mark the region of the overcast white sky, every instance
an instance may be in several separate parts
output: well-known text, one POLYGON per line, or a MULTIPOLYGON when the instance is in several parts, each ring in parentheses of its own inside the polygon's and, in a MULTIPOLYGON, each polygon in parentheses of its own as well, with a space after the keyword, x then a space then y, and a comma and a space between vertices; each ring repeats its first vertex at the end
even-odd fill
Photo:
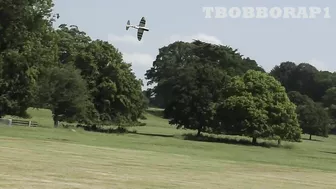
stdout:
POLYGON ((138 78, 144 78, 145 71, 151 67, 159 48, 177 40, 189 41, 194 38, 209 42, 231 46, 238 49, 242 54, 256 60, 258 64, 268 71, 276 65, 284 61, 293 61, 297 63, 306 62, 310 63, 319 69, 332 71, 336 71, 336 64, 334 58, 336 39, 336 0, 299 0, 295 1, 289 0, 276 1, 262 0, 190 0, 180 1, 174 0, 166 1, 142 0, 144 1, 128 0, 117 1, 107 0, 54 0, 55 6, 55 12, 60 13, 60 18, 56 24, 64 23, 77 25, 80 30, 84 30, 91 38, 96 39, 108 40, 123 53, 125 61, 132 62, 134 71, 138 78), (203 6, 212 7, 242 7, 249 6, 256 7, 261 6, 270 7, 307 6, 329 7, 331 19, 321 18, 313 19, 234 19, 230 18, 220 19, 206 19, 205 14, 202 10, 203 6), (136 38, 136 30, 125 30, 125 25, 128 19, 133 24, 138 24, 142 16, 146 16, 147 26, 152 30, 145 32, 141 43, 136 38))

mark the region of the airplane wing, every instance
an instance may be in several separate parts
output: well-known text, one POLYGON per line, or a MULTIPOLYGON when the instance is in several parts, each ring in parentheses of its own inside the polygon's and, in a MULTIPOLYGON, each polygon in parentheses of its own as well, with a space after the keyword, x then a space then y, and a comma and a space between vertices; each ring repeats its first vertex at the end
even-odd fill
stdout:
POLYGON ((146 23, 146 21, 145 17, 142 17, 139 23, 139 27, 141 27, 138 29, 137 36, 138 40, 140 41, 142 38, 144 31, 144 30, 140 28, 143 27, 145 27, 146 23))
POLYGON ((143 35, 144 31, 143 29, 139 28, 137 33, 137 37, 139 41, 141 40, 143 35))
POLYGON ((145 17, 142 17, 139 23, 139 27, 145 27, 146 23, 146 21, 145 17))

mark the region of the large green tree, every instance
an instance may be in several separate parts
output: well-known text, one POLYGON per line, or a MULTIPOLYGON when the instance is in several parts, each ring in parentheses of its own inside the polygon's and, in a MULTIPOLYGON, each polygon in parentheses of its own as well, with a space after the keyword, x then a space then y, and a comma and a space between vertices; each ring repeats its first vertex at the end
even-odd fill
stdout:
MULTIPOLYGON (((326 95, 328 89, 332 88, 332 87, 336 86, 336 72, 323 71, 319 71, 319 72, 315 74, 314 79, 316 83, 315 92, 316 98, 314 101, 324 102, 323 101, 323 96, 326 95)), ((325 104, 327 108, 329 106, 325 104)))
POLYGON ((146 73, 146 79, 148 79, 150 84, 157 84, 153 90, 156 99, 160 100, 164 107, 168 106, 172 97, 173 87, 179 78, 177 76, 182 68, 193 64, 196 62, 202 62, 205 64, 210 64, 218 69, 225 71, 229 76, 241 75, 250 69, 264 71, 261 67, 259 67, 255 61, 248 58, 243 58, 242 55, 235 50, 228 46, 210 44, 197 40, 193 41, 195 42, 190 43, 178 41, 163 47, 159 49, 159 53, 153 63, 153 65, 146 73))
POLYGON ((335 119, 336 121, 336 87, 331 87, 327 90, 326 90, 325 94, 322 98, 322 103, 326 109, 331 119, 331 123, 330 128, 333 132, 335 132, 336 126, 335 119))
POLYGON ((185 128, 195 130, 197 130, 197 136, 200 136, 201 132, 211 130, 214 123, 214 118, 216 111, 215 106, 218 101, 221 88, 228 78, 226 74, 209 63, 195 62, 194 64, 183 67, 177 73, 176 77, 177 79, 173 86, 171 97, 171 102, 165 110, 165 113, 170 119, 169 123, 173 125, 177 125, 177 128, 185 128))
POLYGON ((295 110, 295 106, 288 98, 284 87, 272 77, 260 71, 249 70, 242 76, 234 76, 222 92, 222 99, 217 107, 217 118, 220 122, 222 131, 227 134, 248 136, 253 138, 253 143, 257 143, 257 138, 277 138, 282 140, 299 141, 301 132, 295 110))
POLYGON ((270 72, 270 74, 274 77, 284 86, 287 91, 292 91, 297 89, 296 85, 295 84, 292 79, 297 66, 294 62, 286 61, 288 62, 283 62, 279 65, 276 65, 270 72))
POLYGON ((146 106, 141 89, 141 82, 135 76, 131 68, 131 64, 124 62, 122 54, 112 45, 105 41, 99 40, 91 40, 89 36, 87 36, 85 32, 79 30, 77 26, 73 26, 61 25, 57 31, 59 38, 59 59, 61 64, 71 64, 81 70, 81 75, 86 81, 90 95, 90 99, 93 103, 99 115, 98 122, 103 123, 110 123, 121 119, 127 122, 135 122, 141 115, 146 106))
POLYGON ((60 67, 50 67, 43 69, 43 73, 40 75, 35 95, 35 103, 36 107, 42 107, 47 108, 51 110, 53 114, 54 126, 57 128, 59 121, 77 122, 81 122, 88 123, 92 117, 89 113, 94 107, 92 103, 89 99, 89 94, 87 89, 86 82, 81 76, 80 71, 75 68, 71 65, 67 65, 60 67))
POLYGON ((311 139, 313 134, 314 135, 319 136, 324 136, 324 137, 328 136, 330 120, 329 116, 326 110, 320 104, 316 103, 310 98, 306 95, 303 95, 296 91, 292 91, 288 93, 288 96, 292 102, 296 104, 297 108, 296 107, 296 111, 298 115, 299 122, 303 132, 310 135, 309 139, 311 139))
POLYGON ((297 91, 300 93, 308 96, 315 101, 321 101, 323 96, 328 88, 336 85, 336 74, 326 71, 319 71, 313 66, 307 63, 301 63, 297 65, 295 63, 287 61, 288 62, 283 62, 279 65, 276 66, 271 70, 270 74, 276 78, 286 89, 286 91, 297 91))
POLYGON ((57 48, 54 41, 55 37, 53 32, 52 25, 53 18, 51 14, 53 5, 51 0, 4 0, 0 2, 0 15, 1 19, 0 26, 0 116, 5 114, 20 115, 24 115, 26 110, 30 105, 36 78, 37 80, 40 65, 54 64, 56 57, 55 55, 57 48))

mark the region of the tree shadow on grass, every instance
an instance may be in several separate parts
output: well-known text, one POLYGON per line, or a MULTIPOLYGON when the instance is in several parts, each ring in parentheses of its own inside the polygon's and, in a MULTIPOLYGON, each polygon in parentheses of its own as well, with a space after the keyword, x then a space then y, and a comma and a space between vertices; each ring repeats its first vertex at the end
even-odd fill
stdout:
POLYGON ((136 131, 130 131, 126 128, 122 127, 111 128, 113 127, 106 128, 102 127, 98 127, 94 125, 92 126, 84 126, 78 125, 75 127, 79 128, 83 128, 86 131, 92 132, 107 133, 123 134, 130 133, 136 133, 136 131))
POLYGON ((251 140, 240 138, 242 139, 229 138, 219 137, 207 136, 203 136, 205 135, 198 136, 191 134, 183 134, 184 140, 198 141, 203 142, 226 143, 227 144, 241 145, 250 146, 256 146, 268 148, 275 147, 280 148, 278 147, 287 148, 289 149, 293 147, 289 145, 280 145, 270 142, 258 142, 257 144, 253 144, 251 140))
POLYGON ((315 139, 311 139, 311 140, 307 138, 303 138, 301 139, 307 141, 320 142, 325 142, 323 140, 315 139))
POLYGON ((61 138, 57 138, 51 137, 53 138, 47 138, 47 140, 60 141, 65 142, 69 142, 72 140, 61 138))
POLYGON ((336 155, 336 152, 323 151, 321 151, 319 152, 330 154, 336 155))
POLYGON ((174 137, 174 135, 161 134, 147 133, 139 133, 135 130, 133 130, 131 131, 126 128, 122 127, 111 128, 111 127, 106 128, 102 127, 92 126, 82 126, 78 125, 77 128, 82 128, 86 131, 93 132, 117 134, 133 134, 147 136, 160 137, 164 137, 168 138, 170 137, 174 137))
POLYGON ((174 137, 174 135, 162 134, 147 133, 143 133, 136 132, 131 134, 134 134, 146 136, 161 137, 170 138, 174 137))

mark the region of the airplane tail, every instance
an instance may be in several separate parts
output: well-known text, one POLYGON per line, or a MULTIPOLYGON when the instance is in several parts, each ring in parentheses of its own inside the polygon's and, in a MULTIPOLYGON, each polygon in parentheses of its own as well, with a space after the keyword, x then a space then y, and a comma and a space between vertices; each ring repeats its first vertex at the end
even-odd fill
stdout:
POLYGON ((129 27, 130 23, 130 20, 127 21, 126 30, 128 30, 130 26, 129 27))

